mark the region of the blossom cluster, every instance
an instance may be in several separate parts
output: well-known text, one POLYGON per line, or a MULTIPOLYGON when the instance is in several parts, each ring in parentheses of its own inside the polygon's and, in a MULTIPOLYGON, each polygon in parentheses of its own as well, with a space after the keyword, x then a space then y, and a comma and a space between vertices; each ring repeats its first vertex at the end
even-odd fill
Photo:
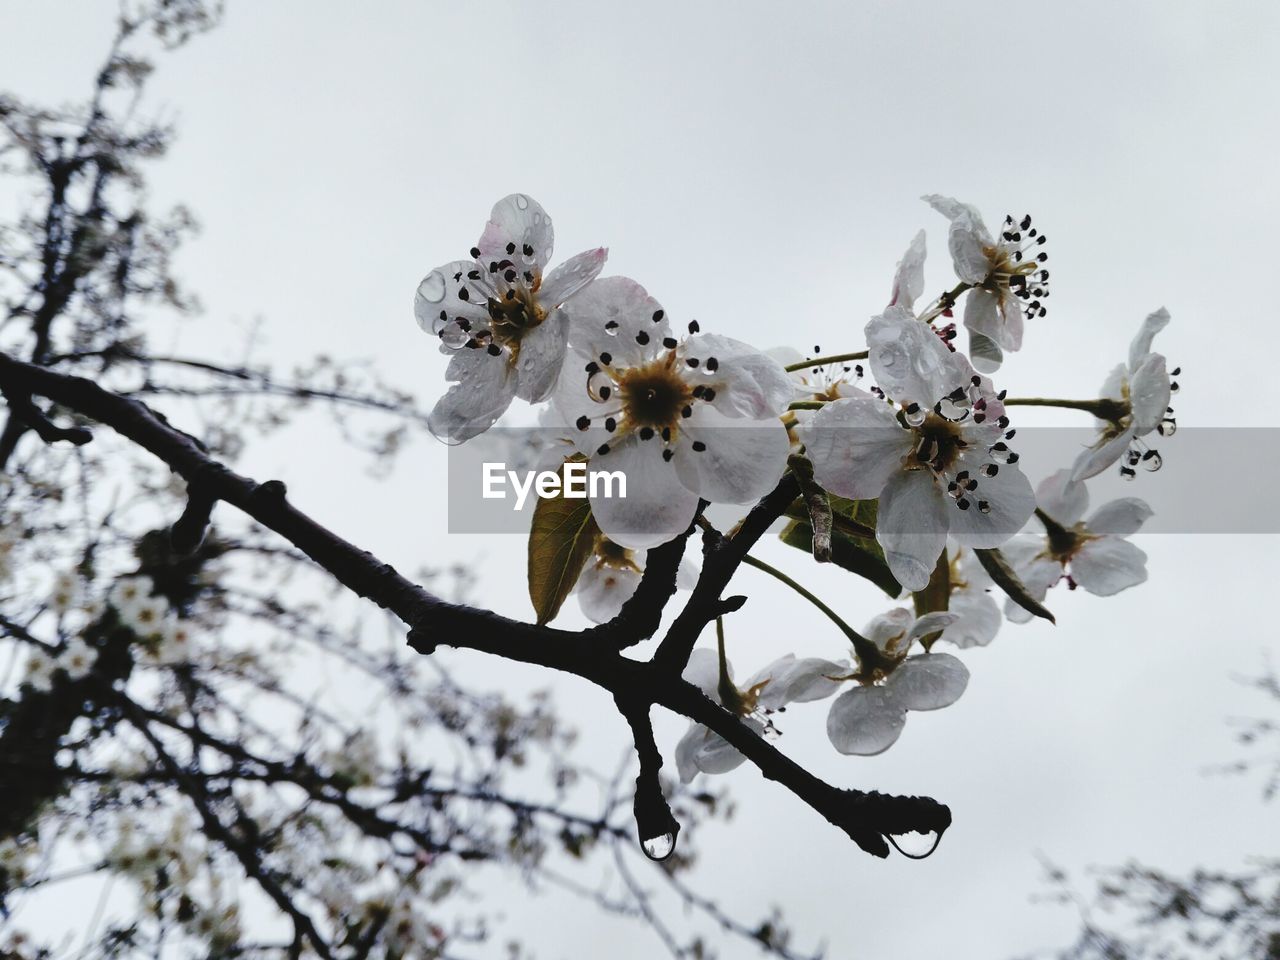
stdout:
MULTIPOLYGON (((920 230, 895 269, 887 304, 862 329, 866 349, 808 359, 789 346, 764 351, 691 321, 679 324, 648 290, 629 277, 602 277, 607 249, 583 251, 552 270, 553 222, 537 201, 518 193, 498 202, 469 257, 431 270, 416 290, 415 318, 447 354, 449 387, 430 416, 431 431, 449 444, 469 441, 496 423, 516 398, 539 405, 539 423, 558 438, 538 456, 575 456, 599 468, 625 472, 630 496, 589 498, 597 536, 580 568, 572 570, 583 613, 598 623, 615 617, 643 577, 645 551, 688 531, 701 502, 750 505, 774 488, 799 456, 826 497, 874 507, 874 548, 913 609, 900 605, 869 620, 846 661, 783 655, 738 686, 723 647, 694 650, 684 676, 762 736, 775 728, 770 716, 791 703, 832 698, 826 727, 833 746, 844 754, 877 754, 897 741, 909 713, 948 707, 964 693, 969 673, 958 657, 933 649, 939 641, 961 649, 991 643, 1004 619, 995 593, 1007 592, 1004 615, 1024 622, 1057 582, 1105 597, 1145 580, 1145 554, 1126 540, 1150 516, 1150 508, 1133 497, 1106 504, 1087 517, 1087 481, 1115 464, 1127 480, 1162 463, 1149 438, 1176 430, 1170 399, 1177 386, 1152 340, 1170 319, 1165 309, 1151 313, 1094 401, 1011 400, 994 380, 1008 356, 1022 349, 1025 331, 1046 316, 1050 284, 1046 238, 1030 217, 1007 217, 993 232, 975 207, 937 194, 923 199, 948 221, 947 245, 958 284, 925 301, 926 234, 920 230), (1013 408, 1022 402, 1090 410, 1098 421, 1095 441, 1034 489, 1014 447, 1013 408), (956 310, 967 333, 967 349, 957 343, 956 310)), ((740 764, 742 755, 712 731, 694 724, 675 751, 681 777, 722 772, 740 764)), ((697 571, 684 568, 677 585, 692 586, 697 571)))

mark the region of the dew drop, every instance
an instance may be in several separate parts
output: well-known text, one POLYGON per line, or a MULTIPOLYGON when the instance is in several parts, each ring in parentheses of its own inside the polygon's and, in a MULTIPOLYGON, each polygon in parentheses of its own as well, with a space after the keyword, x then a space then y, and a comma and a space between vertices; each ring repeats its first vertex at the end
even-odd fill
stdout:
POLYGON ((515 201, 516 205, 520 210, 524 210, 528 208, 529 202, 527 196, 520 194, 516 194, 515 201))
POLYGON ((1141 459, 1141 464, 1144 469, 1149 472, 1154 472, 1159 470, 1163 464, 1162 456, 1156 450, 1152 449, 1144 453, 1141 459))
POLYGON ((917 404, 914 403, 907 407, 904 413, 904 417, 907 424, 912 427, 917 427, 923 424, 927 417, 926 411, 917 404))
POLYGON ((671 856, 675 849, 676 837, 675 832, 669 832, 660 836, 643 840, 641 845, 644 853, 650 859, 656 861, 662 861, 671 856))
POLYGON ((439 303, 444 299, 446 288, 445 276, 438 269, 424 277, 418 288, 418 294, 429 303, 439 303))
POLYGON ((917 860, 926 859, 935 852, 941 840, 941 834, 934 831, 922 833, 913 831, 909 833, 898 835, 887 835, 888 841, 899 853, 908 858, 917 860))
POLYGON ((1171 437, 1176 433, 1177 427, 1176 420, 1170 418, 1161 422, 1157 428, 1160 435, 1164 437, 1171 437))

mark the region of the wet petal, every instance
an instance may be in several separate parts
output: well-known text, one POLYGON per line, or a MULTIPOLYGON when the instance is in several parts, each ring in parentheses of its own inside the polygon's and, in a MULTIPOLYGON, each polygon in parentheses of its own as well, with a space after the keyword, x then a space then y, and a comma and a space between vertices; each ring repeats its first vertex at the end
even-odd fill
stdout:
POLYGON ((738 340, 715 334, 702 334, 690 338, 684 346, 683 355, 687 361, 696 359, 697 365, 689 378, 715 390, 713 406, 727 417, 758 419, 782 416, 795 394, 794 381, 777 360, 738 340))
POLYGON ((543 322, 526 333, 520 343, 516 368, 518 377, 517 396, 529 402, 539 402, 548 398, 555 387, 559 374, 564 363, 569 322, 561 311, 554 310, 543 322))
POLYGON ((424 331, 438 336, 447 323, 461 319, 468 323, 488 323, 488 313, 484 306, 485 298, 475 291, 467 276, 468 272, 478 269, 473 261, 454 261, 432 270, 420 283, 415 293, 414 311, 417 322, 424 331), (458 292, 464 288, 468 288, 468 300, 461 299, 458 292))
POLYGON ((958 614, 949 610, 947 611, 936 611, 925 614, 916 620, 907 635, 908 647, 912 641, 940 631, 958 621, 958 614))
MULTIPOLYGON (((762 497, 776 486, 785 470, 790 444, 786 429, 780 420, 748 420, 727 418, 706 404, 696 404, 692 417, 684 421, 681 440, 676 446, 673 463, 683 483, 699 496, 714 503, 747 503, 762 497), (702 445, 702 449, 695 449, 694 443, 702 445)), ((657 447, 661 446, 656 439, 648 442, 657 447)))
POLYGON ((762 692, 759 705, 767 710, 774 710, 793 702, 809 702, 825 698, 837 692, 842 682, 831 678, 847 676, 850 671, 850 664, 843 662, 834 662, 819 658, 792 658, 784 664, 775 665, 771 682, 762 692))
POLYGON ((1132 377, 1130 385, 1130 402, 1137 436, 1142 436, 1156 427, 1165 418, 1171 395, 1171 387, 1164 356, 1157 354, 1148 354, 1132 377))
POLYGON ((622 607, 635 591, 641 579, 640 571, 631 567, 621 567, 605 564, 599 564, 589 561, 576 586, 580 608, 586 617, 596 623, 605 623, 611 620, 621 611, 622 607))
POLYGON ((1097 475, 1118 461, 1127 449, 1134 436, 1134 427, 1130 426, 1113 438, 1097 446, 1086 449, 1078 456, 1072 468, 1071 479, 1075 481, 1081 481, 1097 475))
POLYGON ((1105 536, 1086 542, 1072 557, 1070 568, 1073 579, 1088 592, 1098 596, 1110 596, 1147 580, 1146 554, 1135 545, 1119 537, 1105 536))
POLYGON ((485 431, 507 410, 515 393, 517 379, 505 353, 495 356, 483 348, 475 349, 464 348, 453 355, 445 377, 454 384, 436 404, 428 418, 428 426, 433 435, 448 443, 461 443, 485 431))
POLYGON ((592 513, 602 532, 617 544, 633 549, 648 548, 666 542, 686 530, 692 522, 698 498, 679 478, 673 464, 663 459, 661 443, 656 440, 642 441, 634 434, 610 448, 609 453, 593 455, 588 466, 591 471, 621 472, 625 477, 626 497, 617 496, 618 483, 611 484, 614 496, 604 496, 606 484, 600 482, 590 500, 592 513))
POLYGON ((921 229, 915 236, 903 257, 896 266, 894 279, 889 306, 899 305, 911 309, 924 290, 924 264, 926 256, 926 233, 921 229))
POLYGON ((900 470, 902 460, 912 451, 913 435, 898 424, 889 405, 861 391, 859 395, 827 404, 808 421, 797 428, 797 433, 814 467, 815 478, 829 492, 852 499, 875 499, 890 477, 900 470))
POLYGON ((1154 336, 1164 328, 1170 321, 1170 315, 1166 309, 1162 307, 1146 317, 1130 346, 1128 361, 1128 369, 1133 372, 1137 371, 1149 353, 1154 336))
POLYGON ((1086 527, 1091 533, 1127 536, 1137 532, 1153 512, 1149 505, 1137 498, 1120 498, 1103 505, 1087 520, 1086 527))
POLYGON ((637 366, 660 351, 663 339, 670 336, 670 328, 661 304, 638 283, 628 278, 615 276, 597 279, 574 297, 564 309, 570 317, 569 342, 589 359, 598 359, 602 353, 611 354, 613 364, 623 367, 637 366))
POLYGON ((884 752, 898 739, 905 725, 906 712, 884 687, 871 687, 857 686, 840 695, 832 704, 827 719, 827 733, 832 744, 841 754, 871 756, 884 752))
POLYGON ((521 273, 528 270, 540 273, 548 262, 553 250, 554 236, 551 219, 536 201, 524 194, 512 194, 497 202, 492 209, 489 220, 477 244, 484 262, 511 259, 521 273), (531 248, 532 253, 526 252, 526 247, 531 248))
POLYGON ((608 257, 608 249, 602 247, 580 253, 554 268, 547 275, 538 291, 538 301, 544 308, 549 310, 561 305, 571 298, 598 277, 608 257))
POLYGON ((944 653, 931 653, 910 657, 889 676, 886 686, 897 703, 909 710, 925 711, 943 708, 952 704, 963 694, 969 679, 969 671, 959 659, 944 653))
POLYGON ((990 338, 980 333, 970 331, 969 338, 969 356, 974 367, 979 373, 990 374, 996 372, 1001 366, 1003 362, 1003 351, 998 343, 990 338))
POLYGON ((987 645, 996 637, 1002 621, 1001 612, 995 599, 983 590, 967 590, 954 593, 950 600, 949 611, 957 615, 957 620, 946 628, 939 639, 952 643, 961 648, 987 645))
POLYGON ((921 590, 926 587, 939 555, 945 547, 949 515, 960 512, 946 502, 948 498, 936 487, 932 474, 924 469, 897 472, 885 486, 880 496, 877 526, 877 541, 881 544, 889 567, 902 586, 910 590, 921 590))
POLYGON ((1068 468, 1058 471, 1043 480, 1036 488, 1036 503, 1048 515, 1062 525, 1070 527, 1082 519, 1088 507, 1089 497, 1086 485, 1082 482, 1071 480, 1072 469, 1068 468))
POLYGON ((872 318, 865 330, 869 351, 869 362, 877 383, 891 398, 903 404, 915 402, 927 409, 932 408, 935 402, 957 388, 967 384, 969 373, 963 356, 951 352, 930 326, 915 319, 909 311, 899 307, 890 307, 883 315, 872 318))

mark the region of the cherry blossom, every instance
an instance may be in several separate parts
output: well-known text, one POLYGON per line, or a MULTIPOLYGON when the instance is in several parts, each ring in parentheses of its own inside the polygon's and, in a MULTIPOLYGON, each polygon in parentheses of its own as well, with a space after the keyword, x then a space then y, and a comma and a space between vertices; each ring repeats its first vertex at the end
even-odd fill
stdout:
POLYGON ((52 689, 54 671, 57 667, 55 660, 42 650, 36 649, 29 654, 26 664, 26 670, 23 682, 37 692, 46 693, 52 689))
POLYGON ((83 638, 75 637, 69 641, 57 660, 57 666, 66 672, 69 678, 73 680, 79 680, 88 675, 98 657, 97 649, 88 644, 83 638))
MULTIPOLYGON (((790 371, 790 375, 795 384, 795 399, 829 401, 857 394, 856 383, 864 377, 865 370, 862 364, 855 361, 822 362, 804 369, 790 371)), ((767 355, 787 368, 811 359, 792 347, 776 347, 765 351, 767 355)), ((813 348, 813 358, 821 356, 821 347, 816 344, 813 348)), ((802 420, 810 411, 796 410, 795 415, 802 420)))
POLYGON ((969 286, 966 296, 964 324, 971 334, 971 356, 977 370, 990 373, 1000 366, 1004 351, 1015 352, 1021 348, 1025 318, 1042 317, 1047 313, 1042 301, 1048 296, 1049 271, 1043 266, 1048 256, 1041 248, 1046 240, 1027 216, 1016 222, 1012 216, 1006 217, 998 238, 993 237, 975 207, 935 193, 922 198, 951 221, 948 242, 957 276, 969 286))
POLYGON ((896 608, 875 618, 866 627, 864 635, 876 645, 884 656, 884 664, 873 668, 863 667, 857 673, 840 678, 856 684, 833 700, 827 719, 827 733, 832 744, 841 754, 874 755, 885 751, 897 741, 905 725, 907 712, 939 709, 953 704, 964 692, 970 674, 960 659, 945 653, 909 653, 917 641, 957 623, 957 614, 949 612, 935 612, 916 618, 907 608, 896 608))
MULTIPOLYGON (((1114 368, 1101 388, 1101 399, 1115 405, 1117 412, 1113 419, 1097 419, 1099 435, 1091 447, 1082 452, 1075 462, 1071 478, 1078 481, 1095 476, 1116 462, 1121 460, 1120 473, 1127 479, 1133 478, 1139 465, 1149 471, 1159 470, 1163 460, 1158 452, 1142 439, 1155 430, 1162 436, 1171 436, 1177 428, 1169 402, 1177 387, 1166 367, 1166 358, 1150 349, 1154 336, 1168 324, 1171 315, 1162 307, 1146 317, 1131 343, 1128 360, 1114 368)), ((1180 374, 1180 368, 1175 368, 1171 376, 1180 374)))
POLYGON ((596 281, 574 300, 573 344, 553 400, 563 417, 572 426, 578 450, 590 457, 590 470, 622 472, 627 478, 627 496, 606 496, 603 483, 591 496, 591 510, 602 532, 617 544, 633 549, 653 547, 687 530, 700 498, 719 503, 750 503, 771 490, 783 474, 789 449, 788 432, 780 419, 794 395, 793 382, 778 362, 738 340, 700 332, 697 322, 690 322, 688 337, 673 337, 664 310, 638 283, 619 276, 596 281))
POLYGON ((458 444, 487 430, 517 397, 532 402, 544 401, 554 389, 569 337, 569 317, 562 308, 599 274, 608 256, 605 247, 582 252, 544 275, 553 250, 552 220, 538 203, 524 194, 513 194, 495 203, 490 218, 469 260, 453 261, 431 271, 419 284, 415 298, 415 316, 422 329, 439 337, 441 351, 451 357, 445 378, 453 384, 436 405, 429 417, 429 428, 440 440, 458 444))
POLYGON ((797 428, 820 484, 831 493, 852 499, 880 499, 876 535, 892 573, 907 590, 924 589, 950 534, 964 546, 988 548, 999 546, 1021 529, 1036 505, 1030 485, 1016 465, 1019 456, 1008 448, 1009 421, 989 379, 977 375, 964 357, 951 351, 929 326, 914 319, 907 309, 895 306, 870 322, 866 328, 871 367, 882 394, 897 403, 866 393, 827 404, 809 421, 797 428))
MULTIPOLYGON (((1050 588, 1064 578, 1073 589, 1078 586, 1097 596, 1111 596, 1147 580, 1146 553, 1125 538, 1138 531, 1153 512, 1140 498, 1122 498, 1108 502, 1083 519, 1090 501, 1085 483, 1071 480, 1071 470, 1064 468, 1042 481, 1036 490, 1040 518, 1046 532, 1041 536, 1019 536, 1003 550, 1032 597, 1042 601, 1050 588)), ((1032 615, 1009 599, 1005 605, 1005 615, 1014 622, 1028 622, 1032 615)))
MULTIPOLYGON (((848 673, 850 664, 814 658, 798 658, 789 653, 753 674, 741 688, 734 683, 731 663, 715 651, 705 648, 694 650, 683 673, 684 679, 700 688, 704 694, 737 716, 755 733, 763 734, 774 730, 769 715, 794 702, 806 702, 826 698, 838 689, 838 678, 848 673)), ((716 774, 728 772, 745 761, 743 755, 716 733, 701 724, 693 723, 678 743, 675 753, 677 769, 682 782, 690 782, 698 772, 716 774)))
MULTIPOLYGON (((600 534, 596 539, 593 551, 575 586, 579 604, 584 616, 596 623, 606 623, 614 618, 639 585, 645 566, 645 552, 623 548, 600 534)), ((692 589, 697 580, 698 568, 688 557, 683 557, 677 571, 676 586, 681 589, 692 589)))

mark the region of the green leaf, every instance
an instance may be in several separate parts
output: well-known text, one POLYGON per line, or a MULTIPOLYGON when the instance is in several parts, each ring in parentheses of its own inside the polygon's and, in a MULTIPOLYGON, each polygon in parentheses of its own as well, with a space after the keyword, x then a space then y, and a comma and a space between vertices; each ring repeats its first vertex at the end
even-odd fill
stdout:
MULTIPOLYGON (((873 500, 855 501, 832 496, 830 500, 833 514, 832 561, 839 566, 867 579, 895 598, 902 592, 901 586, 888 568, 882 550, 873 535, 876 520, 877 502, 873 500)), ((786 512, 791 521, 780 535, 783 543, 811 553, 813 533, 804 504, 798 501, 786 512)))
POLYGON ((1048 620, 1056 625, 1056 620, 1050 611, 1029 594, 1025 586, 998 549, 976 549, 974 552, 985 570, 995 583, 1016 603, 1034 615, 1048 620))
MULTIPOLYGON (((528 580, 529 594, 540 625, 546 624, 557 615, 564 601, 571 592, 592 552, 598 532, 587 498, 575 499, 565 498, 562 492, 554 497, 538 498, 534 511, 528 546, 528 580)), ((564 487, 562 470, 561 492, 564 487)))

